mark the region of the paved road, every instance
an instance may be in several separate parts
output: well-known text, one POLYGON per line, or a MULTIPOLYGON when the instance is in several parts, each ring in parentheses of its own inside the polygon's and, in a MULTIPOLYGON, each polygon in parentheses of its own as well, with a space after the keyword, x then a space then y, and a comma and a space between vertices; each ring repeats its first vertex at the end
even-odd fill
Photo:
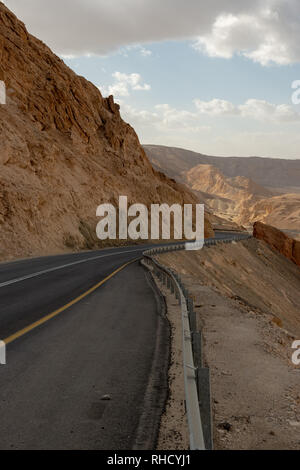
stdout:
MULTIPOLYGON (((168 326, 144 270, 135 259, 140 257, 145 247, 121 248, 100 251, 39 258, 0 264, 0 338, 7 341, 7 365, 0 368, 0 449, 130 449, 134 446, 142 413, 148 412, 152 431, 158 424, 167 387, 166 372, 168 357, 168 326), (134 262, 105 282, 106 278, 126 263, 134 262), (156 394, 149 402, 147 392, 150 381, 156 394), (53 318, 41 324, 41 320, 53 313, 53 318), (84 296, 93 286, 99 286, 91 294, 84 296), (109 394, 111 399, 103 402, 102 396, 109 394), (71 302, 75 303, 68 308, 64 308, 71 302)), ((149 436, 154 439, 149 427, 149 436)), ((221 232, 218 237, 226 235, 221 232)))

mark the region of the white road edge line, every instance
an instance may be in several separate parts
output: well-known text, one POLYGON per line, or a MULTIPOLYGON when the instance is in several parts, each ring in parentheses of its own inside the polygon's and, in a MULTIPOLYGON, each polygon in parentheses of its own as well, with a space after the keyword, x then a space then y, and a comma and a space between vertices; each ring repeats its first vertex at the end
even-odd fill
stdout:
POLYGON ((0 284, 0 288, 1 288, 17 283, 36 277, 52 272, 66 268, 72 266, 84 263, 98 259, 123 254, 131 253, 139 251, 144 251, 144 248, 138 248, 140 249, 128 250, 119 252, 115 252, 86 259, 70 263, 56 267, 41 271, 31 274, 18 278, 7 281, 4 282, 0 284))
POLYGON ((6 344, 2 341, 0 341, 0 365, 6 365, 6 344))

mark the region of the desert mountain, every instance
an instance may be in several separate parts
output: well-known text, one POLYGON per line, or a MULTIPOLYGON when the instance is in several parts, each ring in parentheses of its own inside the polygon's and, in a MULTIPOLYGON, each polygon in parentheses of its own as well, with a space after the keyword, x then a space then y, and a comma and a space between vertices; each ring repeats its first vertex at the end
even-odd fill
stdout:
POLYGON ((274 188, 288 188, 291 193, 295 187, 300 191, 300 160, 294 160, 274 158, 248 157, 222 157, 210 156, 183 149, 177 148, 153 145, 146 145, 144 147, 149 158, 156 167, 164 170, 170 177, 177 177, 194 167, 200 164, 207 164, 215 166, 227 177, 243 176, 254 181, 259 185, 274 188))
POLYGON ((8 259, 14 257, 49 253, 72 249, 92 248, 97 246, 95 232, 97 206, 103 202, 118 205, 119 195, 127 195, 129 204, 139 202, 148 206, 152 203, 190 203, 198 201, 193 193, 161 173, 153 169, 132 127, 121 119, 118 105, 114 103, 113 97, 103 98, 100 92, 92 83, 77 75, 43 43, 28 33, 23 23, 0 2, 0 79, 5 82, 7 90, 7 104, 0 107, 0 259, 8 259))
POLYGON ((255 194, 258 196, 268 196, 273 194, 270 191, 251 180, 243 176, 227 177, 217 168, 212 165, 198 165, 184 174, 186 180, 193 189, 206 192, 206 193, 221 194, 226 198, 233 198, 234 196, 241 197, 242 195, 245 197, 255 194))
POLYGON ((293 236, 300 236, 300 160, 285 160, 266 158, 211 157, 184 150, 158 146, 145 146, 146 152, 155 167, 165 171, 168 175, 189 186, 207 206, 216 215, 241 225, 250 227, 257 220, 284 230, 293 231, 293 236))

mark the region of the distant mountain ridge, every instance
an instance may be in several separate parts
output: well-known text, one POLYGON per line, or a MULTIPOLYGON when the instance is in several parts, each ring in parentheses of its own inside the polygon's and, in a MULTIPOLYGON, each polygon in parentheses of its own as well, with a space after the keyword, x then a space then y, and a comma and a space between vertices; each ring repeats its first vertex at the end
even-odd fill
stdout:
POLYGON ((299 160, 258 157, 219 157, 206 155, 179 148, 170 147, 155 145, 144 145, 144 148, 150 160, 155 167, 163 169, 168 175, 172 177, 180 175, 184 172, 189 170, 199 164, 208 164, 213 165, 221 171, 227 177, 243 176, 250 179, 263 186, 279 188, 290 187, 300 187, 300 150, 299 153, 299 160))

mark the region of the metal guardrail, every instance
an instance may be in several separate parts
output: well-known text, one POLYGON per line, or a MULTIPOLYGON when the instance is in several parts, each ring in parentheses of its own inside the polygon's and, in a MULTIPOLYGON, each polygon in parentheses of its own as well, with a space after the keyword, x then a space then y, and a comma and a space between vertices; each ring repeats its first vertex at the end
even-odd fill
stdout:
POLYGON ((149 255, 145 253, 144 256, 145 261, 153 266, 154 273, 175 295, 181 306, 182 319, 183 353, 183 359, 186 405, 186 409, 189 428, 190 446, 191 450, 204 450, 205 446, 199 405, 198 401, 197 382, 196 368, 194 364, 192 345, 192 338, 191 334, 187 300, 182 286, 180 280, 175 273, 161 265, 158 261, 154 259, 149 255))
MULTIPOLYGON (((193 301, 177 273, 158 262, 153 256, 162 253, 185 250, 185 243, 180 243, 152 249, 144 252, 143 254, 146 264, 151 265, 154 273, 175 295, 181 306, 182 322, 183 352, 183 360, 185 391, 185 399, 191 450, 211 450, 213 446, 210 391, 210 382, 209 369, 202 367, 202 362, 201 343, 202 333, 197 331, 196 316, 193 306, 193 301)), ((242 234, 227 238, 209 239, 205 240, 204 246, 208 247, 217 245, 220 243, 230 243, 250 239, 251 235, 242 234)))

